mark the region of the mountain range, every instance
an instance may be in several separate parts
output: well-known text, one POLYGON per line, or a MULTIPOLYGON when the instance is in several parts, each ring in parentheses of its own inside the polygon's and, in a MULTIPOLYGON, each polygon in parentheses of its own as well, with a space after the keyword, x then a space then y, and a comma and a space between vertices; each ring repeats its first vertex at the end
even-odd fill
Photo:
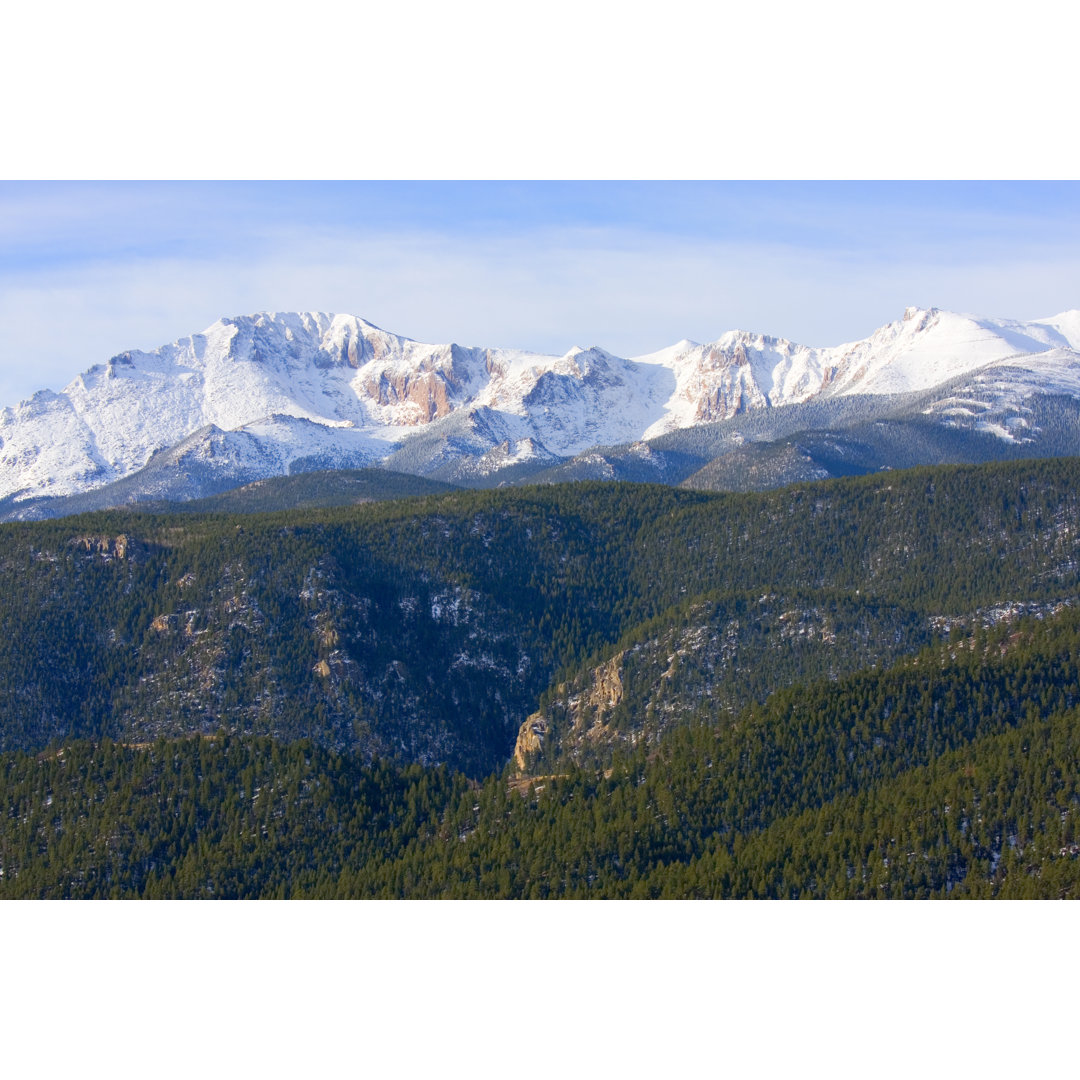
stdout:
POLYGON ((654 353, 625 359, 595 346, 552 357, 515 349, 422 344, 350 315, 266 313, 220 320, 207 329, 150 352, 127 351, 80 374, 60 393, 47 390, 0 412, 0 519, 36 518, 132 503, 189 501, 274 477, 332 469, 377 468, 465 486, 494 486, 526 480, 631 478, 715 489, 765 488, 789 481, 872 471, 887 465, 928 464, 1075 453, 1080 425, 1080 309, 1025 323, 913 307, 863 340, 820 349, 761 334, 731 330, 707 345, 685 340, 654 353))

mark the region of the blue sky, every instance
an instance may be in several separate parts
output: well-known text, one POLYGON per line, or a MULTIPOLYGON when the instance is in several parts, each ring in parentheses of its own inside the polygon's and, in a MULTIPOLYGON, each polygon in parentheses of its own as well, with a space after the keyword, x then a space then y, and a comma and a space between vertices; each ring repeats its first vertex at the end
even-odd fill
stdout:
POLYGON ((623 355, 643 354, 685 337, 708 341, 735 327, 779 334, 807 344, 829 345, 863 337, 913 304, 1028 319, 1080 306, 1080 184, 1072 182, 827 183, 679 182, 235 182, 218 183, 0 182, 0 404, 11 404, 44 386, 58 390, 80 371, 126 348, 148 349, 204 328, 221 316, 264 310, 317 310, 355 313, 393 331, 423 340, 524 347, 557 354, 577 345, 598 344, 623 355))

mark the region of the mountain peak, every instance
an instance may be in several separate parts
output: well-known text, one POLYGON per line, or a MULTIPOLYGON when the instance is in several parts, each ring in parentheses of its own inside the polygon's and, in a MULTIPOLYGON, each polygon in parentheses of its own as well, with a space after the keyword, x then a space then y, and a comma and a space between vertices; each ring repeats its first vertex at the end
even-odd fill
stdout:
POLYGON ((498 445, 542 448, 554 457, 572 456, 599 445, 620 445, 754 410, 852 394, 892 394, 920 391, 1006 360, 1014 370, 1039 353, 1039 384, 1073 394, 1073 384, 1054 371, 1080 361, 1080 309, 1037 322, 989 319, 909 306, 902 321, 887 324, 862 340, 822 349, 759 333, 733 329, 705 346, 686 339, 653 353, 624 360, 598 346, 574 347, 560 358, 520 350, 427 344, 386 331, 359 316, 321 312, 263 312, 222 318, 204 331, 149 352, 130 350, 74 379, 61 394, 42 394, 0 413, 0 495, 23 499, 90 491, 143 469, 152 457, 209 425, 232 436, 229 445, 249 462, 274 460, 285 471, 331 460, 362 466, 387 461, 410 472, 483 455, 498 445), (251 450, 252 440, 272 441, 274 453, 251 450))

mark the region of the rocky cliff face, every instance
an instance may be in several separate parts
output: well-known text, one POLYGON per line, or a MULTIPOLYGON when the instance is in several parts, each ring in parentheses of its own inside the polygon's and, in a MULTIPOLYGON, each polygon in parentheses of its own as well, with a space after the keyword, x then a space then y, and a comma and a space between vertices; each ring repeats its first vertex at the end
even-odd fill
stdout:
MULTIPOLYGON (((123 560, 129 556, 129 537, 123 534, 113 536, 101 536, 85 535, 74 538, 70 542, 71 546, 82 551, 95 554, 104 560, 115 559, 123 560)), ((131 552, 133 556, 139 553, 137 541, 131 552)))
POLYGON ((613 711, 623 700, 622 668, 625 652, 620 652, 609 660, 593 669, 572 686, 560 684, 546 712, 537 712, 528 717, 521 726, 515 746, 514 759, 520 771, 525 771, 531 758, 543 749, 550 723, 560 731, 562 739, 568 743, 584 740, 589 743, 610 745, 619 739, 609 722, 613 711))
POLYGON ((519 771, 524 772, 531 757, 541 751, 548 731, 546 718, 543 712, 536 712, 529 716, 522 724, 519 730, 514 749, 513 757, 519 771))

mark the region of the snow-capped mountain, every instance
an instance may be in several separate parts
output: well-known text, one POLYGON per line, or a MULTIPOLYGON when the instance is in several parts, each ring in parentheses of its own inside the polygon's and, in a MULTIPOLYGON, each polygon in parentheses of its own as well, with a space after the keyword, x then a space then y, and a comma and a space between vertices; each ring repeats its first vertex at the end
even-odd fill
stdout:
MULTIPOLYGON (((1062 349, 1074 352, 1080 348, 1080 309, 1030 323, 983 318, 909 306, 902 319, 882 327, 866 339, 829 348, 807 347, 783 339, 739 331, 728 332, 709 346, 685 341, 656 353, 637 358, 637 362, 669 367, 675 374, 678 388, 660 421, 645 431, 646 438, 674 429, 708 421, 724 419, 751 408, 800 403, 818 395, 893 394, 928 389, 992 363, 1062 349)), ((1054 382, 1053 370, 1043 370, 1045 380, 1054 382)))
MULTIPOLYGON (((387 332, 353 315, 267 313, 221 320, 206 330, 150 352, 125 352, 75 378, 60 394, 45 390, 0 414, 0 497, 11 503, 89 491, 149 468, 156 476, 215 475, 219 485, 310 468, 353 467, 387 462, 404 471, 431 471, 465 457, 482 473, 529 461, 558 461, 598 446, 629 443, 749 411, 851 394, 889 395, 925 390, 978 372, 978 408, 1035 392, 1080 395, 1080 309, 1032 322, 992 319, 912 308, 864 340, 823 349, 736 330, 707 345, 684 341, 652 354, 626 359, 594 347, 555 357, 516 350, 424 344, 387 332)), ((174 478, 164 486, 182 498, 202 490, 196 479, 186 488, 174 478)), ((944 424, 969 407, 959 400, 936 411, 944 424)))

